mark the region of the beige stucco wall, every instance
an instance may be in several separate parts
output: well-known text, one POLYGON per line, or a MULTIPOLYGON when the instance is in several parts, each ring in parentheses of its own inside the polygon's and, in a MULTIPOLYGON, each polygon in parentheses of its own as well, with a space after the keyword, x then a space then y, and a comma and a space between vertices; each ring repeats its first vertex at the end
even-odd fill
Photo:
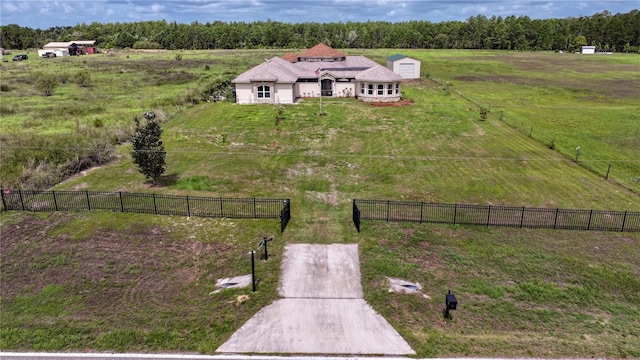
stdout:
POLYGON ((236 103, 241 104, 249 104, 272 103, 276 102, 286 104, 294 103, 293 84, 284 84, 264 83, 260 83, 244 84, 246 83, 239 84, 235 84, 236 92, 236 103), (257 87, 262 85, 271 86, 271 98, 258 98, 257 87))
POLYGON ((273 95, 272 98, 273 102, 284 104, 292 104, 294 101, 293 88, 293 84, 275 84, 275 98, 273 95))
POLYGON ((236 94, 236 103, 241 104, 249 104, 253 103, 253 90, 252 92, 253 87, 252 84, 235 84, 236 94))
POLYGON ((295 96, 298 97, 314 97, 319 96, 319 87, 318 83, 296 83, 295 86, 296 90, 295 91, 295 96))
POLYGON ((341 82, 337 82, 335 83, 334 84, 334 96, 337 97, 353 97, 355 94, 355 84, 357 83, 341 82))

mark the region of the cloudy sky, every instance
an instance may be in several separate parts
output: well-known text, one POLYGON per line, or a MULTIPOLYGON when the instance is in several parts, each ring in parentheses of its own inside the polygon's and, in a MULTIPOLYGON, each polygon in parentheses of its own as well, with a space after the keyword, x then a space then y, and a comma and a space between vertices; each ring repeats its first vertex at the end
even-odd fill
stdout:
POLYGON ((0 0, 0 25, 17 24, 24 27, 46 29, 53 26, 71 26, 81 23, 99 22, 104 23, 163 20, 189 24, 195 21, 203 23, 219 20, 224 22, 241 21, 247 22, 272 20, 291 23, 310 22, 384 21, 399 22, 414 20, 425 20, 433 22, 452 20, 464 20, 471 16, 482 14, 488 16, 526 15, 534 19, 559 18, 573 16, 590 15, 607 10, 613 14, 624 13, 640 8, 640 0, 613 1, 579 0, 517 1, 496 1, 453 0, 447 1, 419 0, 208 0, 65 0, 0 0))

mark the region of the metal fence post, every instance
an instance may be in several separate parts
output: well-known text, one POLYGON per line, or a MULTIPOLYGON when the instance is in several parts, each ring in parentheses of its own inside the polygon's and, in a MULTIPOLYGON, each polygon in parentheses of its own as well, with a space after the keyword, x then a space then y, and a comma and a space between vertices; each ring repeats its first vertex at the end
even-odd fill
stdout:
POLYGON ((257 218, 256 200, 255 196, 253 199, 254 216, 254 218, 257 218))
POLYGON ((52 191, 53 198, 54 202, 55 211, 58 211, 57 201, 55 193, 55 191, 52 191))
POLYGON ((457 210, 457 204, 458 203, 454 204, 454 217, 453 222, 454 226, 456 224, 457 210))
POLYGON ((119 195, 121 207, 121 212, 124 212, 124 207, 122 193, 120 190, 119 195))
POLYGON ((558 216, 559 208, 557 208, 555 214, 554 224, 553 228, 556 229, 557 224, 557 220, 558 216))
POLYGON ((224 217, 223 208, 223 199, 221 198, 219 198, 220 204, 220 217, 224 217))
POLYGON ((592 218, 593 211, 591 208, 590 212, 587 228, 587 230, 590 230, 590 225, 592 218))
POLYGON ((423 210, 424 202, 419 203, 421 204, 420 209, 420 219, 419 223, 422 224, 423 216, 423 210))
POLYGON ((621 232, 625 232, 624 231, 627 215, 627 211, 625 211, 624 214, 621 230, 621 232))
POLYGON ((5 211, 10 209, 7 209, 7 206, 5 198, 5 191, 4 189, 0 189, 0 196, 2 200, 2 204, 5 211))
POLYGON ((522 207, 522 211, 521 218, 520 226, 521 228, 523 227, 523 223, 525 211, 525 207, 522 207))
POLYGON ((360 211, 357 205, 356 200, 357 199, 353 199, 352 215, 352 219, 356 227, 358 234, 360 231, 360 211))
POLYGON ((386 221, 389 222, 389 220, 390 214, 389 216, 390 210, 390 202, 388 199, 387 204, 387 208, 386 221))
POLYGON ((487 225, 488 227, 490 223, 491 205, 490 204, 488 207, 487 225))
POLYGON ((25 208, 22 192, 23 191, 19 190, 19 195, 22 208, 23 211, 27 210, 25 208))
POLYGON ((88 191, 85 191, 86 198, 87 202, 87 207, 90 212, 91 209, 89 195, 88 191))
POLYGON ((188 213, 188 217, 192 216, 190 214, 189 196, 186 196, 187 206, 188 213))
POLYGON ((154 209, 156 215, 158 214, 157 210, 156 197, 155 193, 153 193, 153 197, 154 209))

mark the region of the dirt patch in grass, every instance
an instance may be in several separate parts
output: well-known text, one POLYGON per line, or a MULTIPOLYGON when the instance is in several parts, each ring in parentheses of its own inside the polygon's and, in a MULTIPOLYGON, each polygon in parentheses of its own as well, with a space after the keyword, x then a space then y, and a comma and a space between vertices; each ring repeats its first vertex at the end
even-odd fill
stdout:
MULTIPOLYGON (((469 75, 456 77, 455 80, 472 82, 481 81, 500 83, 511 83, 520 85, 535 86, 543 85, 589 91, 595 91, 599 94, 616 99, 625 98, 635 98, 640 92, 640 82, 632 79, 616 79, 622 72, 638 72, 638 67, 630 64, 617 64, 599 61, 584 61, 594 59, 583 57, 579 57, 572 54, 559 55, 541 54, 527 54, 521 55, 500 55, 492 57, 492 61, 499 61, 527 74, 522 76, 499 73, 488 75, 469 75), (611 79, 604 79, 582 78, 574 73, 585 74, 612 74, 611 79)), ((487 62, 487 57, 470 57, 465 59, 472 61, 487 62)))
POLYGON ((405 106, 409 105, 413 103, 411 100, 400 100, 402 101, 392 102, 374 102, 370 103, 371 106, 376 107, 390 107, 401 106, 405 106))
POLYGON ((1 293, 3 299, 9 300, 21 294, 26 289, 37 290, 52 284, 63 284, 74 293, 84 293, 82 310, 75 315, 103 313, 108 314, 117 314, 119 310, 142 304, 146 307, 163 306, 191 292, 189 288, 200 279, 212 280, 205 269, 216 257, 229 255, 231 247, 225 243, 205 244, 196 240, 175 240, 165 229, 158 227, 141 227, 124 231, 120 229, 103 229, 91 235, 89 239, 77 241, 65 234, 52 238, 46 235, 53 228, 68 218, 69 214, 56 214, 47 218, 26 217, 16 224, 3 226, 2 235, 3 261, 1 293))
POLYGON ((613 98, 625 98, 636 97, 640 92, 640 83, 633 80, 622 80, 618 79, 606 80, 596 80, 582 81, 578 79, 565 78, 561 76, 556 77, 552 79, 547 79, 510 75, 467 75, 454 78, 459 81, 470 82, 482 82, 507 83, 528 86, 556 86, 562 88, 575 89, 585 91, 596 91, 600 94, 613 98))
POLYGON ((261 284, 262 296, 237 304, 236 299, 239 294, 250 293, 250 289, 229 289, 217 294, 209 295, 217 278, 240 275, 245 270, 243 253, 236 250, 237 242, 214 229, 225 227, 225 220, 142 217, 132 227, 127 215, 106 213, 100 216, 71 213, 52 213, 45 216, 38 214, 3 214, 0 242, 1 249, 0 290, 4 349, 20 350, 143 351, 212 351, 275 294, 275 280, 267 276, 277 268, 277 262, 267 265, 275 268, 263 272, 261 284), (111 216, 121 217, 114 221, 111 216))

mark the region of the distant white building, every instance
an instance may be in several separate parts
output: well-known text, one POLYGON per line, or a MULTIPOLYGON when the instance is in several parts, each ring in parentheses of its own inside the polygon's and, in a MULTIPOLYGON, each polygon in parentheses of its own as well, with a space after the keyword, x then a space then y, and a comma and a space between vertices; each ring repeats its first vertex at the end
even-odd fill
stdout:
POLYGON ((596 47, 594 46, 582 46, 581 49, 580 53, 583 54, 595 54, 596 47))
POLYGON ((406 56, 402 54, 395 54, 387 57, 386 67, 391 70, 395 73, 406 79, 415 79, 420 78, 420 69, 421 63, 419 60, 406 56))

